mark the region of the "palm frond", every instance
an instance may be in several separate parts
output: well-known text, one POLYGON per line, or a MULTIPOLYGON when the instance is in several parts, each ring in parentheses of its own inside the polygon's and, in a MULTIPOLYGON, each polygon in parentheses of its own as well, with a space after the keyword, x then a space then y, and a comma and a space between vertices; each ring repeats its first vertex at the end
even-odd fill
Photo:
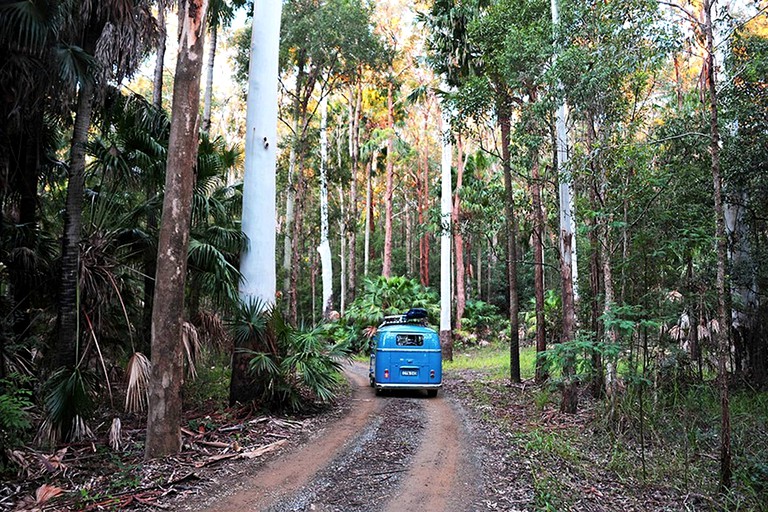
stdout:
POLYGON ((126 370, 127 388, 126 392, 125 407, 126 412, 135 413, 144 411, 148 401, 148 396, 151 367, 151 362, 143 353, 137 352, 131 356, 128 362, 126 370))
POLYGON ((84 419, 90 416, 94 406, 98 380, 91 373, 80 368, 60 368, 51 376, 46 384, 45 401, 46 418, 40 432, 46 431, 44 438, 49 440, 72 439, 87 432, 84 419))
POLYGON ((196 364, 199 359, 201 348, 198 333, 194 325, 188 322, 183 322, 182 327, 182 339, 186 363, 187 363, 186 368, 188 377, 194 380, 197 376, 196 364))

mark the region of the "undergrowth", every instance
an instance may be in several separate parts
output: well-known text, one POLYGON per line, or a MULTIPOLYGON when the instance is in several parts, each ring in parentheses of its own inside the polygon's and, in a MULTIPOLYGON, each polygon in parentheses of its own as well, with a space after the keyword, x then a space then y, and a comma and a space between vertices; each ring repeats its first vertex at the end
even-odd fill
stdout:
MULTIPOLYGON (((628 381, 613 404, 607 399, 593 400, 589 395, 587 383, 582 383, 579 414, 573 415, 561 414, 558 409, 559 394, 548 385, 509 386, 509 356, 507 347, 493 346, 457 352, 453 362, 445 363, 449 379, 464 376, 460 390, 476 409, 483 421, 492 425, 509 438, 508 456, 523 459, 533 469, 527 480, 533 494, 532 508, 543 511, 578 509, 585 499, 584 486, 596 493, 614 494, 614 500, 629 494, 638 503, 649 497, 662 496, 672 509, 768 512, 768 393, 751 390, 732 390, 730 406, 733 455, 733 485, 725 495, 718 494, 720 427, 720 398, 714 382, 672 385, 656 389, 646 380, 628 381)), ((521 349, 521 369, 525 379, 533 376, 535 355, 533 347, 521 349)))

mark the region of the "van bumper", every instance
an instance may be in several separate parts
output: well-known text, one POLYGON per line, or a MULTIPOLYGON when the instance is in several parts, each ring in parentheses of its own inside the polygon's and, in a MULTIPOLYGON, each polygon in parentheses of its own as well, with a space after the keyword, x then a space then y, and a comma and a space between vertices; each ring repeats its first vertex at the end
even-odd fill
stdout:
POLYGON ((386 383, 374 382, 374 387, 377 389, 387 389, 410 390, 420 390, 439 389, 442 387, 442 383, 426 383, 422 384, 416 383, 386 383))

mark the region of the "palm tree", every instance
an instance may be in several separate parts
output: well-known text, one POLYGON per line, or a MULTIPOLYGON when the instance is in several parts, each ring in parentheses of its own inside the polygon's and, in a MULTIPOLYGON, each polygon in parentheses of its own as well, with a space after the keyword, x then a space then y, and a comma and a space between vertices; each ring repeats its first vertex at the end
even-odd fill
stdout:
POLYGON ((77 348, 79 328, 78 303, 78 261, 80 256, 81 222, 85 176, 85 151, 94 103, 94 96, 102 96, 109 79, 119 82, 135 70, 149 45, 155 25, 150 13, 148 0, 134 0, 130 9, 124 9, 123 2, 75 3, 71 4, 67 22, 63 24, 61 34, 62 39, 83 49, 89 57, 86 72, 79 75, 76 80, 78 91, 75 112, 75 120, 70 147, 67 194, 64 217, 57 326, 58 336, 54 358, 54 366, 74 367, 77 363, 77 348), (124 44, 129 40, 134 44, 124 44))

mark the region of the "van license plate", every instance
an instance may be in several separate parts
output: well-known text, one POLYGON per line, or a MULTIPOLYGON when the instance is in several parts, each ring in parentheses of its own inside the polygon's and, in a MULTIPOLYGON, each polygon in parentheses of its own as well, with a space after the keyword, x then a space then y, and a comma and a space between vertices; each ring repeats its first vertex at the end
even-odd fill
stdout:
POLYGON ((401 370, 401 375, 404 376, 418 376, 418 371, 416 370, 407 370, 403 369, 405 370, 401 370))

